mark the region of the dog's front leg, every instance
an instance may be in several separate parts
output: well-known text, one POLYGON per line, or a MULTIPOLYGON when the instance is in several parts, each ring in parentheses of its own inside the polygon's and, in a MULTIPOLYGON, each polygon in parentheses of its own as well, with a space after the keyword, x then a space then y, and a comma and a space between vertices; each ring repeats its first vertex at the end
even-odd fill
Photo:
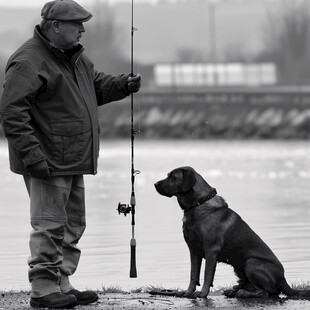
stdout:
POLYGON ((202 291, 198 291, 193 294, 192 295, 193 298, 206 298, 208 295, 210 291, 210 287, 213 286, 213 282, 217 261, 217 255, 213 252, 208 252, 210 253, 206 253, 205 262, 204 282, 203 286, 201 290, 202 291))
POLYGON ((195 292, 197 284, 198 285, 200 285, 199 280, 200 272, 201 268, 202 258, 197 255, 190 249, 190 257, 191 265, 190 278, 190 282, 188 287, 184 295, 184 297, 191 297, 194 292, 195 292))

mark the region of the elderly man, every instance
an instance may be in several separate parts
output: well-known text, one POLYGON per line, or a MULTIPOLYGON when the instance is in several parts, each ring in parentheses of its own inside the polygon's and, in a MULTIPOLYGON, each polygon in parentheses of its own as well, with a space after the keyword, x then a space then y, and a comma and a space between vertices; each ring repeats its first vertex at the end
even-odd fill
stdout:
POLYGON ((80 253, 77 244, 85 229, 84 174, 96 174, 99 143, 98 106, 121 99, 140 89, 141 75, 127 75, 111 76, 94 70, 92 62, 83 54, 83 47, 78 43, 85 30, 83 24, 91 18, 92 14, 72 0, 57 0, 46 3, 41 12, 42 20, 41 24, 35 27, 34 36, 23 44, 10 58, 7 65, 5 82, 1 102, 1 122, 8 140, 10 161, 10 167, 13 172, 23 175, 30 198, 32 231, 30 237, 29 280, 31 284, 31 307, 66 308, 94 302, 98 299, 97 293, 90 291, 77 291, 70 283, 69 278, 75 271, 79 261, 80 253))

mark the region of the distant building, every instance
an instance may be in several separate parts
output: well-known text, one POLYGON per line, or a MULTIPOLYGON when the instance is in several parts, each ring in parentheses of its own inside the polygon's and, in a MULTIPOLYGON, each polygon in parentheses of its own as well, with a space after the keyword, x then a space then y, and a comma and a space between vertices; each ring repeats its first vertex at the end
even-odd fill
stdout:
POLYGON ((163 86, 196 86, 256 86, 273 85, 277 83, 276 66, 272 63, 251 64, 235 63, 203 64, 205 63, 176 63, 174 64, 158 64, 154 66, 154 71, 155 85, 160 87, 163 86))

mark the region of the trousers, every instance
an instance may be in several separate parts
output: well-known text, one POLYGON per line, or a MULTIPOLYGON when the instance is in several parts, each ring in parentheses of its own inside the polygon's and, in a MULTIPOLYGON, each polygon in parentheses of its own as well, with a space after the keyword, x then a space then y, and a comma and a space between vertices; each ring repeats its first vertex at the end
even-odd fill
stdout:
POLYGON ((81 252, 77 245, 86 227, 85 214, 85 192, 83 175, 76 175, 72 176, 62 176, 50 177, 46 179, 39 179, 28 176, 24 177, 25 184, 30 198, 30 215, 31 225, 33 229, 30 234, 30 256, 28 260, 29 269, 28 274, 29 280, 31 284, 31 297, 38 298, 56 292, 61 292, 65 293, 69 291, 73 288, 69 281, 69 277, 76 271, 80 257, 81 252))

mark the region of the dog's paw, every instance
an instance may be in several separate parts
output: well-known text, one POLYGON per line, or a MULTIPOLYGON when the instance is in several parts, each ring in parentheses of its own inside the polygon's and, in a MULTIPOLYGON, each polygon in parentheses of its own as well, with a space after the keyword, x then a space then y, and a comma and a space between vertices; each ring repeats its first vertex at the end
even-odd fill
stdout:
POLYGON ((268 293, 264 291, 258 290, 251 292, 248 291, 244 289, 241 289, 237 292, 236 297, 241 299, 252 298, 267 298, 269 297, 268 293))
POLYGON ((187 291, 183 292, 183 297, 187 298, 191 298, 192 294, 196 291, 192 290, 185 290, 187 291))
POLYGON ((226 289, 228 290, 224 290, 223 293, 226 297, 231 298, 232 298, 236 297, 236 295, 238 291, 233 289, 226 289))
POLYGON ((236 297, 239 298, 248 298, 250 297, 250 293, 247 291, 243 289, 241 289, 236 293, 236 297))
POLYGON ((191 296, 191 298, 195 299, 198 298, 206 298, 208 296, 208 292, 201 291, 198 291, 194 292, 191 296))

